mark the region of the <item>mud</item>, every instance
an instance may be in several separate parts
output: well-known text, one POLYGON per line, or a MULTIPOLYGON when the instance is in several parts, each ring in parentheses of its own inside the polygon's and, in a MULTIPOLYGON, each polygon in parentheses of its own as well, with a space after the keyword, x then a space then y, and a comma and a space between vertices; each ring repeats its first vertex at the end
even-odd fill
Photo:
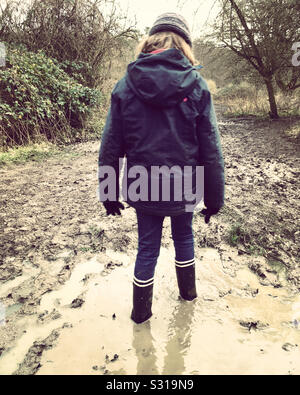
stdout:
POLYGON ((0 317, 0 374, 222 374, 300 374, 300 332, 299 208, 299 148, 296 143, 283 136, 280 123, 257 122, 251 119, 236 121, 219 118, 226 169, 226 206, 208 227, 198 213, 195 217, 194 226, 196 243, 198 299, 189 304, 178 298, 169 220, 164 223, 162 248, 156 274, 152 319, 141 325, 135 325, 130 319, 133 267, 137 242, 137 229, 134 211, 129 207, 124 210, 122 218, 105 217, 103 208, 96 201, 98 143, 92 142, 69 147, 77 155, 63 159, 49 159, 42 163, 29 163, 0 169, 0 228, 0 269, 1 275, 0 302, 6 317, 0 317), (236 222, 242 226, 237 245, 229 246, 229 233, 236 222))

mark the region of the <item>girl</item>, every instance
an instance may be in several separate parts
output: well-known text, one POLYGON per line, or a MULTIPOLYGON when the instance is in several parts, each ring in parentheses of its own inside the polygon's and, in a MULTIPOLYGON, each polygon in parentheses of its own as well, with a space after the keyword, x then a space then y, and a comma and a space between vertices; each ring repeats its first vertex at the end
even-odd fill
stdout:
POLYGON ((211 96, 206 83, 196 70, 190 33, 186 20, 180 15, 173 13, 167 13, 158 17, 145 40, 139 45, 139 54, 137 60, 129 64, 126 75, 116 84, 111 97, 111 104, 104 131, 99 156, 99 183, 100 199, 103 203, 108 215, 120 214, 120 210, 125 208, 119 201, 119 159, 126 156, 127 161, 124 172, 123 194, 124 200, 136 210, 139 240, 133 280, 133 307, 131 317, 134 322, 141 323, 149 319, 151 314, 155 266, 159 255, 164 217, 170 215, 172 235, 175 249, 175 266, 180 296, 187 301, 197 298, 195 279, 194 246, 192 225, 193 217, 193 208, 202 197, 202 193, 195 193, 199 184, 204 183, 204 202, 206 209, 202 210, 207 224, 212 215, 217 214, 224 202, 224 167, 217 124, 211 96), (204 166, 204 178, 199 179, 197 169, 204 166), (115 175, 109 180, 103 175, 109 173, 109 168, 115 175), (132 176, 140 174, 139 180, 131 181, 132 176), (186 193, 181 187, 192 184, 186 193), (189 168, 188 177, 184 171, 189 168), (108 188, 114 192, 107 194, 108 188))

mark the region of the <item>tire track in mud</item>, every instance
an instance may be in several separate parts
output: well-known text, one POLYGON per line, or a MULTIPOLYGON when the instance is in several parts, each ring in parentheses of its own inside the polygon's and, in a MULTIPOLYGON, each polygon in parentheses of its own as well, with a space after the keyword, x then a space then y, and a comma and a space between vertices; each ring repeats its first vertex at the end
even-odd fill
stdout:
POLYGON ((295 241, 297 225, 297 202, 295 190, 298 184, 295 152, 288 141, 278 147, 274 144, 268 148, 262 146, 263 131, 256 133, 257 139, 251 149, 251 129, 256 128, 254 123, 221 121, 220 125, 227 175, 227 202, 223 212, 207 227, 199 215, 195 216, 194 226, 197 248, 198 301, 191 305, 178 300, 169 224, 166 219, 163 234, 162 252, 158 266, 153 309, 154 315, 150 322, 137 327, 129 320, 131 301, 131 280, 137 236, 135 219, 133 209, 126 209, 122 218, 106 218, 103 210, 96 201, 97 143, 89 143, 69 148, 80 154, 74 160, 49 160, 39 165, 32 163, 0 170, 1 184, 1 207, 6 207, 1 212, 1 237, 2 249, 0 301, 6 312, 5 325, 0 325, 0 373, 16 374, 69 373, 85 372, 89 374, 135 374, 139 372, 178 373, 257 372, 293 374, 298 372, 300 306, 296 288, 286 278, 298 286, 300 277, 296 261, 298 247, 295 241), (233 218, 243 218, 255 233, 265 231, 268 238, 266 242, 277 253, 276 257, 286 264, 287 271, 276 271, 263 257, 249 255, 241 243, 234 249, 227 244, 227 236, 233 218), (271 210, 275 218, 272 225, 284 224, 277 234, 289 236, 278 246, 275 242, 276 233, 266 231, 271 210), (265 189, 266 181, 275 188, 265 189), (273 317, 273 311, 279 312, 278 319, 273 317), (231 350, 236 350, 234 359, 231 350))

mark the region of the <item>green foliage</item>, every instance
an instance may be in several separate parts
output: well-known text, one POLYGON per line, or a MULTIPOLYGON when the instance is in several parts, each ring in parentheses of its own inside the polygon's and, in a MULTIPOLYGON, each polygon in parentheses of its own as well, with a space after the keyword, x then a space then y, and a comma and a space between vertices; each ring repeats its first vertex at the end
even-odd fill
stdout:
POLYGON ((81 84, 85 85, 85 80, 84 76, 86 73, 91 72, 91 67, 87 63, 80 61, 74 62, 76 61, 63 60, 65 61, 60 62, 59 65, 65 72, 75 80, 81 84))
POLYGON ((246 231, 241 224, 242 223, 236 223, 234 224, 233 224, 228 233, 228 241, 231 246, 237 246, 238 244, 242 244, 244 245, 251 250, 253 247, 251 243, 251 237, 250 232, 246 231))
POLYGON ((12 164, 21 164, 26 162, 31 161, 39 162, 49 158, 57 157, 62 158, 69 158, 78 156, 78 153, 71 151, 66 147, 59 147, 53 143, 47 142, 41 142, 43 143, 38 143, 21 146, 10 148, 4 152, 0 152, 0 168, 12 164))
POLYGON ((57 155, 61 152, 53 144, 47 143, 42 143, 40 144, 34 144, 29 146, 13 148, 8 150, 7 152, 0 152, 0 167, 11 163, 23 163, 29 160, 39 161, 55 155, 57 155))
POLYGON ((241 241, 241 239, 244 233, 240 224, 238 223, 236 224, 234 224, 229 231, 228 237, 228 241, 231 246, 237 246, 241 241))
POLYGON ((227 236, 227 240, 230 245, 234 247, 241 245, 245 247, 245 252, 252 255, 259 255, 266 256, 266 251, 264 247, 265 241, 263 236, 258 236, 241 224, 240 222, 235 222, 231 227, 228 232, 227 236))
POLYGON ((68 128, 68 139, 72 139, 72 128, 82 128, 87 117, 100 100, 100 91, 81 85, 79 73, 81 65, 71 64, 74 70, 74 79, 64 71, 65 64, 61 65, 57 60, 49 58, 41 50, 36 53, 27 51, 23 46, 17 46, 7 45, 7 51, 6 68, 0 68, 0 106, 1 136, 0 146, 20 144, 35 140, 37 135, 42 134, 49 140, 55 140, 59 137, 57 133, 62 133, 64 129, 68 128), (76 67, 79 74, 75 73, 76 67))
POLYGON ((90 226, 87 232, 90 239, 90 241, 89 245, 86 245, 79 248, 80 251, 85 253, 88 252, 98 252, 102 250, 103 248, 103 241, 104 233, 103 229, 99 229, 98 227, 94 226, 90 226))

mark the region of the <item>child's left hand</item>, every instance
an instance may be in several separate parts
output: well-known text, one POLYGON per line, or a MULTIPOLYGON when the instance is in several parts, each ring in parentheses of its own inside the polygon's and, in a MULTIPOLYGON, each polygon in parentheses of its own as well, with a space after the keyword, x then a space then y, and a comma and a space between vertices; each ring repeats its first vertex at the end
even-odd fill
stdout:
POLYGON ((107 202, 103 202, 104 208, 105 206, 107 216, 111 214, 111 215, 115 216, 115 214, 120 215, 121 215, 120 209, 124 210, 123 209, 125 208, 123 204, 117 201, 118 202, 114 202, 106 201, 107 202))

